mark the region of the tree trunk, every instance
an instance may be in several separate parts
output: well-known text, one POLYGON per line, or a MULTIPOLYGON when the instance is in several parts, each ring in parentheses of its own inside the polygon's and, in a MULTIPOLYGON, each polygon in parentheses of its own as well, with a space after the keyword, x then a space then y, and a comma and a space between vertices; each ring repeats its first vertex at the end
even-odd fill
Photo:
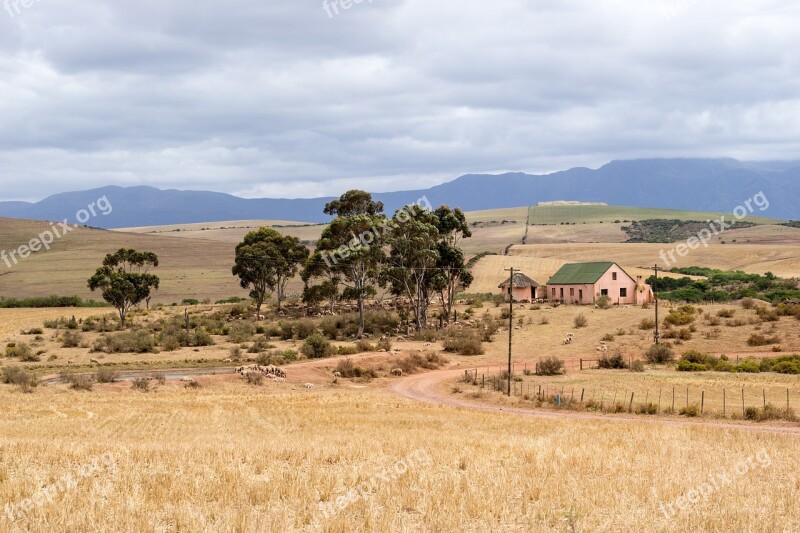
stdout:
POLYGON ((359 339, 363 336, 365 327, 365 321, 364 302, 363 291, 359 296, 358 302, 359 314, 359 327, 357 335, 359 339))

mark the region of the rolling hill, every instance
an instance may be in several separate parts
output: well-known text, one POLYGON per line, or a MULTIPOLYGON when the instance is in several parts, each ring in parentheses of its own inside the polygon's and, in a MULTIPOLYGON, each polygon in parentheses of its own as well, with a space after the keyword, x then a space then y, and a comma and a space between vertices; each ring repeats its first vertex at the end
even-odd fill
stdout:
MULTIPOLYGON (((612 162, 598 169, 577 168, 545 175, 510 173, 498 175, 472 174, 427 189, 375 194, 376 198, 384 202, 389 213, 424 196, 435 206, 445 204, 472 211, 533 205, 545 201, 570 200, 602 202, 613 205, 635 205, 644 207, 727 213, 762 191, 770 202, 769 210, 758 214, 777 219, 800 218, 800 163, 748 163, 730 159, 649 159, 612 162)), ((164 190, 141 186, 128 188, 112 186, 93 190, 56 194, 36 203, 18 202, 0 202, 0 216, 44 220, 74 219, 76 212, 105 195, 114 208, 110 215, 93 218, 89 224, 105 228, 178 224, 235 220, 306 220, 312 222, 326 222, 329 218, 322 213, 324 204, 331 198, 295 199, 247 199, 217 192, 164 190)))

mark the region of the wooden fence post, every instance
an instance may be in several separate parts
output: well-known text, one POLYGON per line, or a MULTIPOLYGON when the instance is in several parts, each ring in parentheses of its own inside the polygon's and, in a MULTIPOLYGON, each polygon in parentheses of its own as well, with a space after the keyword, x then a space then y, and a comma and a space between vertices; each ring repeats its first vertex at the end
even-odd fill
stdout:
POLYGON ((723 416, 726 416, 726 391, 727 390, 723 389, 723 416))
POLYGON ((766 394, 765 389, 762 389, 763 397, 763 406, 765 410, 766 408, 766 394))
POLYGON ((634 392, 632 392, 630 401, 629 406, 629 413, 633 412, 632 411, 632 405, 634 397, 634 392))
POLYGON ((657 414, 661 413, 660 412, 660 408, 662 392, 660 388, 659 391, 659 397, 658 401, 657 414))
POLYGON ((704 391, 701 391, 701 416, 704 412, 704 391))
POLYGON ((672 411, 674 414, 675 408, 675 387, 673 387, 672 396, 672 411))
POLYGON ((583 370, 583 360, 581 357, 580 362, 580 370, 583 370))
POLYGON ((786 401, 787 409, 786 407, 787 412, 787 416, 790 411, 790 393, 788 387, 787 389, 787 393, 786 398, 787 396, 787 403, 786 401))
POLYGON ((745 414, 745 390, 743 386, 742 391, 742 415, 744 418, 745 414))
MULTIPOLYGON (((584 399, 585 388, 583 388, 581 392, 581 403, 583 403, 584 399)), ((787 407, 788 405, 788 389, 787 391, 787 407)), ((787 408, 788 410, 788 407, 787 408)))

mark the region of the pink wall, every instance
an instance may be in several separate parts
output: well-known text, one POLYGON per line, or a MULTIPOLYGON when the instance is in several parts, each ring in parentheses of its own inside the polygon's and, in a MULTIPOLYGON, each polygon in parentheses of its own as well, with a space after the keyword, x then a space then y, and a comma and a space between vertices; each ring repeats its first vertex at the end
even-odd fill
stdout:
MULTIPOLYGON (((512 289, 514 301, 530 301, 531 297, 532 287, 516 287, 512 289)), ((508 299, 508 290, 507 285, 502 289, 506 297, 506 302, 508 299)), ((540 297, 539 292, 541 289, 536 287, 536 297, 540 297)))
POLYGON ((645 289, 641 294, 636 291, 637 282, 633 280, 617 265, 613 265, 594 285, 579 284, 547 286, 547 295, 550 300, 562 301, 568 303, 587 305, 594 304, 600 296, 603 289, 607 289, 612 305, 640 304, 652 301, 652 292, 649 285, 644 285, 645 289), (625 297, 621 297, 621 289, 625 289, 627 293, 625 297), (616 280, 613 278, 616 272, 616 280))

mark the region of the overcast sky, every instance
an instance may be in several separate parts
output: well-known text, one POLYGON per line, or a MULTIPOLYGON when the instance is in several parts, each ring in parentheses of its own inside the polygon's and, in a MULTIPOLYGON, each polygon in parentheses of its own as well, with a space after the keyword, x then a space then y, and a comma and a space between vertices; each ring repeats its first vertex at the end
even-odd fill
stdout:
POLYGON ((426 187, 471 172, 523 171, 537 173, 579 166, 597 167, 611 160, 656 156, 728 156, 751 160, 800 159, 800 4, 771 0, 574 0, 363 0, 347 9, 317 0, 146 0, 126 1, 8 0, 0 16, 0 199, 36 200, 53 193, 115 184, 223 191, 250 197, 307 197, 338 194, 352 186, 381 191, 426 187))

